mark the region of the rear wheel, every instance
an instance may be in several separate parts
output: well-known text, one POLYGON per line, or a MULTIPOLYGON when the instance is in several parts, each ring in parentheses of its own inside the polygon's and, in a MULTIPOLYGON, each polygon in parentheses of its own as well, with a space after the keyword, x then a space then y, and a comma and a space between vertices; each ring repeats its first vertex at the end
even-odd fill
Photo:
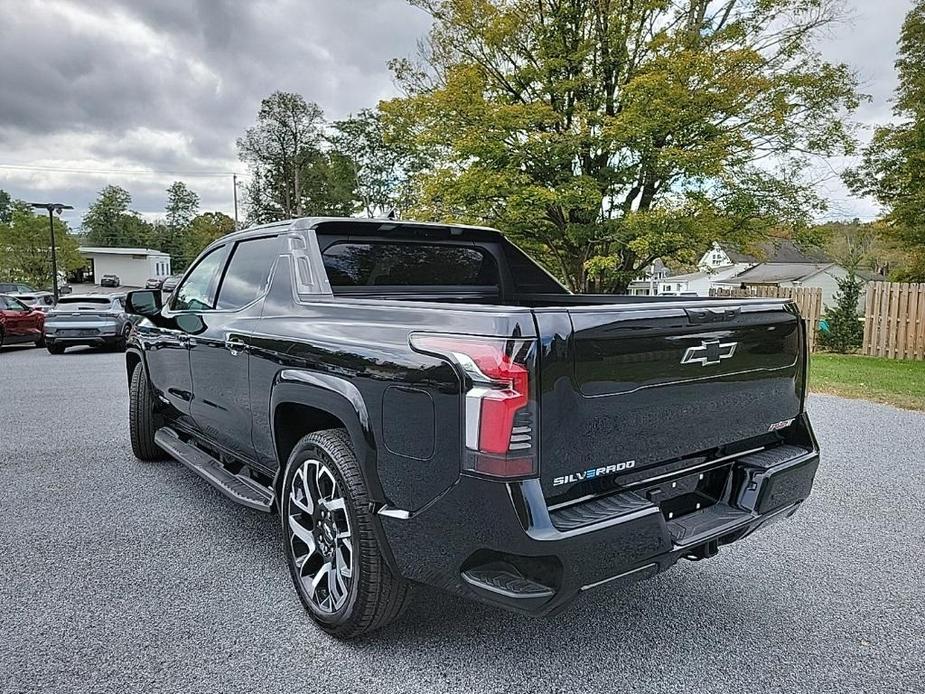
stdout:
POLYGON ((45 346, 45 341, 44 336, 40 336, 39 338, 35 340, 35 346, 37 347, 41 347, 45 346))
POLYGON ((391 573, 373 529, 374 518, 366 489, 347 432, 341 428, 311 433, 300 440, 289 458, 283 485, 280 506, 286 557, 296 590, 303 604, 316 623, 325 631, 339 638, 352 638, 384 626, 398 617, 407 603, 409 590, 408 584, 391 573))
POLYGON ((145 461, 153 461, 166 459, 166 454, 155 444, 154 435, 160 424, 159 418, 154 410, 155 400, 142 365, 140 362, 135 367, 132 375, 130 387, 129 422, 131 444, 134 455, 139 459, 145 461))
POLYGON ((60 355, 64 353, 65 349, 63 345, 49 343, 45 345, 47 350, 50 354, 56 355, 60 355))

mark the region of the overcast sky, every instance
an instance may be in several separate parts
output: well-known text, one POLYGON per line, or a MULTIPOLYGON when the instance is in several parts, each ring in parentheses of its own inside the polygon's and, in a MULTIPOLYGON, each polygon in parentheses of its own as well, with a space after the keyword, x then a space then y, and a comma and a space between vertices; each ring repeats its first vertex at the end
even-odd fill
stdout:
MULTIPOLYGON (((65 217, 75 228, 86 207, 105 184, 121 185, 134 196, 133 208, 149 217, 161 214, 167 185, 180 178, 201 195, 201 209, 232 212, 231 171, 247 171, 235 156, 234 140, 254 121, 260 100, 275 90, 295 91, 320 104, 329 118, 340 118, 396 93, 385 63, 392 57, 410 55, 430 24, 427 15, 399 0, 277 0, 273 1, 163 0, 0 0, 0 187, 20 199, 69 202, 77 208, 65 217), (3 168, 12 165, 74 170, 70 173, 3 168), (86 169, 111 171, 87 174, 86 169)), ((911 0, 845 0, 854 18, 819 41, 826 59, 848 63, 859 74, 863 90, 873 98, 856 113, 856 120, 867 127, 890 120, 896 40, 911 0)), ((851 197, 832 172, 844 168, 846 161, 818 162, 819 189, 830 201, 832 218, 876 216, 874 203, 851 197)))

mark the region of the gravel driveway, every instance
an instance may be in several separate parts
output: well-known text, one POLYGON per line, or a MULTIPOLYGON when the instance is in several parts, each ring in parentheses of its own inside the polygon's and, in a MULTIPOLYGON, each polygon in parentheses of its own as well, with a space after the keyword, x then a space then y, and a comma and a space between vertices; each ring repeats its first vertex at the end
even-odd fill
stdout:
POLYGON ((698 563, 682 562, 670 572, 623 590, 604 587, 585 596, 562 614, 546 621, 520 617, 424 590, 399 624, 358 642, 340 643, 318 632, 304 614, 287 577, 276 519, 234 505, 177 463, 140 464, 131 455, 127 433, 127 395, 122 355, 79 349, 54 357, 42 350, 10 348, 0 353, 0 618, 0 692, 62 692, 513 692, 925 692, 925 415, 837 397, 813 396, 810 407, 824 455, 813 496, 798 515, 698 563))

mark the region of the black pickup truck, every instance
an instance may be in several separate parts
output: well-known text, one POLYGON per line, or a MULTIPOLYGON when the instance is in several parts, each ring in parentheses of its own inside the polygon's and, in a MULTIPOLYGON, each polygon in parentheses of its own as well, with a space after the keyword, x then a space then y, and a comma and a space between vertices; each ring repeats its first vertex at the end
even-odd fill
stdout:
POLYGON ((303 219, 235 232, 208 246, 163 305, 160 291, 129 293, 128 309, 139 316, 126 353, 132 450, 142 461, 174 457, 239 504, 279 514, 291 576, 305 608, 324 630, 343 638, 385 625, 399 614, 414 583, 430 584, 467 598, 533 615, 554 613, 586 589, 651 577, 683 558, 701 560, 774 520, 792 515, 809 494, 818 462, 818 447, 804 408, 807 362, 805 330, 795 306, 785 300, 573 295, 499 233, 491 229, 383 220, 303 219))

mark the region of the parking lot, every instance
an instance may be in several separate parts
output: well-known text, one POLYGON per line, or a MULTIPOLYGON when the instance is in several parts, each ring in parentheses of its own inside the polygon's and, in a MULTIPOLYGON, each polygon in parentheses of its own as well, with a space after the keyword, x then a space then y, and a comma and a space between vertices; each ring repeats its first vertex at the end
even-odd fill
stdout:
POLYGON ((0 691, 91 692, 369 692, 547 692, 823 692, 925 692, 925 473, 925 415, 863 402, 816 395, 810 409, 824 453, 813 497, 798 515, 701 563, 682 562, 673 571, 622 590, 601 588, 553 619, 538 620, 512 615, 423 589, 401 622, 364 640, 341 644, 318 632, 304 613, 289 583, 276 519, 234 505, 177 463, 140 464, 131 454, 127 432, 127 394, 122 355, 79 348, 57 357, 37 349, 7 348, 0 355, 0 577, 0 691))

